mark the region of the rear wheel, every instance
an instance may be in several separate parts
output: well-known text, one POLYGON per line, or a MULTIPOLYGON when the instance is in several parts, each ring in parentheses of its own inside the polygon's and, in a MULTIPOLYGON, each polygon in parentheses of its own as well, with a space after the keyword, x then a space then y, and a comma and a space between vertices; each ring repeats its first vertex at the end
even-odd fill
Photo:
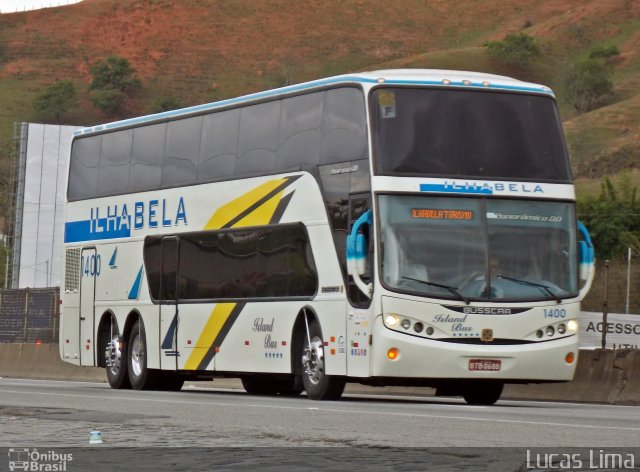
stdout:
POLYGON ((327 375, 325 371, 325 364, 324 345, 321 332, 317 322, 309 322, 309 332, 307 337, 305 332, 304 345, 301 358, 303 387, 309 398, 316 400, 338 400, 341 396, 345 387, 345 380, 341 377, 327 375))
POLYGON ((500 382, 476 382, 466 386, 463 395, 463 397, 468 404, 473 405, 494 405, 499 399, 503 390, 504 384, 500 382))
POLYGON ((137 320, 132 329, 129 335, 129 339, 127 352, 128 366, 128 373, 130 382, 133 389, 140 390, 153 388, 152 374, 147 367, 147 359, 146 338, 144 326, 141 320, 137 320))
POLYGON ((113 332, 112 339, 105 343, 106 346, 104 354, 105 355, 106 373, 109 385, 115 389, 126 389, 131 387, 128 375, 127 360, 125 345, 116 328, 113 332))

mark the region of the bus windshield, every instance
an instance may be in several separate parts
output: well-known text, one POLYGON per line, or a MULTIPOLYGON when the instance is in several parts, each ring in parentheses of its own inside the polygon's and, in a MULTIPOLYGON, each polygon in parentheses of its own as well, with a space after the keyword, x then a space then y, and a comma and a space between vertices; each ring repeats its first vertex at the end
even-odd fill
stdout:
POLYGON ((451 178, 460 177, 506 180, 527 180, 557 182, 570 182, 570 173, 567 153, 554 100, 549 96, 516 93, 451 89, 397 88, 377 88, 372 94, 372 119, 375 165, 375 173, 381 175, 394 175, 435 176, 451 178))
POLYGON ((577 263, 574 208, 571 203, 562 202, 420 196, 380 195, 378 199, 381 249, 381 276, 383 285, 393 291, 437 298, 471 301, 522 301, 559 300, 577 295, 577 263))

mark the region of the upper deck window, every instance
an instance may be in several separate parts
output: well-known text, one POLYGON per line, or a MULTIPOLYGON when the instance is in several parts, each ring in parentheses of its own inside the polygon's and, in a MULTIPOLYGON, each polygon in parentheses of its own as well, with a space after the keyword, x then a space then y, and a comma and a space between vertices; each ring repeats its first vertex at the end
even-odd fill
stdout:
POLYGON ((139 192, 225 180, 311 169, 315 170, 317 166, 366 159, 368 155, 368 137, 366 123, 366 109, 362 89, 351 86, 313 92, 225 110, 215 110, 200 116, 173 119, 163 123, 155 123, 76 138, 72 146, 67 197, 69 201, 139 192))
POLYGON ((372 93, 372 115, 375 170, 376 174, 475 178, 505 180, 528 180, 558 182, 571 181, 568 159, 555 102, 551 97, 520 93, 447 89, 401 88, 379 88, 372 93))

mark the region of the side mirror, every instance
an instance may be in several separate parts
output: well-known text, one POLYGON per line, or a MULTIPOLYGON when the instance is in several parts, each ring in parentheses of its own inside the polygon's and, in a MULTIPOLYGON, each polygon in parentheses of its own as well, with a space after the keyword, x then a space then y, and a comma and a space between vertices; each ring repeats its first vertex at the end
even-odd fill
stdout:
POLYGON ((578 243, 579 259, 579 274, 580 280, 584 282, 579 295, 581 299, 587 294, 592 284, 595 273, 595 256, 594 247, 589 232, 582 222, 578 221, 578 229, 583 239, 578 243))
POLYGON ((359 233, 355 235, 351 234, 347 236, 347 267, 349 275, 362 275, 366 273, 366 252, 367 246, 365 238, 363 234, 359 233))

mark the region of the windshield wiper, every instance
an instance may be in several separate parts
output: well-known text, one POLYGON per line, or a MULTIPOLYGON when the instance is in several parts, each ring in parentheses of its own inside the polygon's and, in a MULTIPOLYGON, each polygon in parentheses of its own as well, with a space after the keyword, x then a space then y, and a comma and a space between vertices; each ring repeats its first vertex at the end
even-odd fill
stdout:
POLYGON ((456 287, 453 287, 437 283, 427 281, 405 276, 400 276, 404 279, 413 281, 436 287, 442 288, 447 290, 458 297, 462 300, 468 305, 470 303, 468 299, 461 294, 456 287))
POLYGON ((561 298, 556 294, 546 285, 521 279, 511 277, 500 274, 496 274, 496 277, 512 281, 526 285, 532 286, 536 287, 541 288, 548 293, 551 297, 555 299, 557 303, 561 303, 561 298))

